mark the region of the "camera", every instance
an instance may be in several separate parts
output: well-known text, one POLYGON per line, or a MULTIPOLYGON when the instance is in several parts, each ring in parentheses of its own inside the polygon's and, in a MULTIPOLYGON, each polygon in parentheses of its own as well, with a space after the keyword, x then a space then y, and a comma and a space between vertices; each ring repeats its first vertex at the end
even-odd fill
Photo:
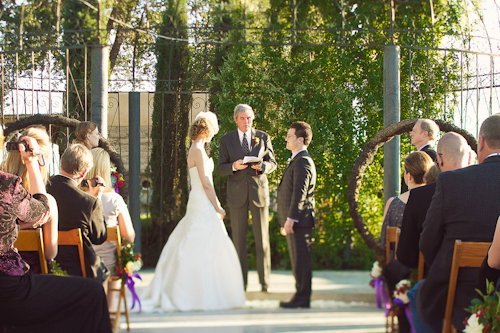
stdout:
MULTIPOLYGON (((99 182, 97 177, 93 177, 95 178, 90 179, 92 186, 92 187, 96 187, 96 186, 100 185, 104 186, 104 184, 99 182)), ((89 187, 87 180, 83 180, 81 184, 82 187, 89 187)))
POLYGON ((7 151, 10 152, 19 152, 19 144, 23 144, 25 148, 26 151, 29 151, 30 149, 27 141, 23 140, 19 141, 15 141, 7 142, 6 147, 7 151))

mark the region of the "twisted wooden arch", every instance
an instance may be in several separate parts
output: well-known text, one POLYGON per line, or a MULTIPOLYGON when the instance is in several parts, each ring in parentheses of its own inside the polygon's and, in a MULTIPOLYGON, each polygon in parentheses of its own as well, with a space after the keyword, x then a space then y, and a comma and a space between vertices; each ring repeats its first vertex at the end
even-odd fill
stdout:
MULTIPOLYGON (((358 204, 359 192, 365 171, 367 167, 373 160, 377 150, 396 135, 400 135, 411 131, 418 119, 407 119, 398 123, 394 123, 376 133, 375 135, 361 151, 353 166, 350 176, 348 186, 348 195, 349 213, 353 220, 353 223, 367 245, 379 253, 383 253, 385 250, 383 246, 373 235, 367 227, 360 213, 358 204)), ((445 121, 444 120, 434 120, 439 127, 441 131, 446 132, 452 131, 461 134, 467 141, 473 150, 477 152, 477 140, 468 132, 445 121)))
MULTIPOLYGON (((75 130, 76 126, 81 122, 79 120, 73 119, 58 115, 46 115, 39 114, 29 117, 23 118, 9 125, 4 131, 5 138, 17 131, 21 131, 29 126, 38 125, 55 125, 69 128, 75 130)), ((121 157, 110 145, 107 140, 100 138, 99 143, 99 147, 104 149, 109 153, 111 161, 116 167, 118 173, 121 173, 124 177, 124 179, 128 179, 128 173, 125 168, 121 157)), ((126 201, 128 194, 128 183, 126 180, 120 190, 120 194, 126 201)))

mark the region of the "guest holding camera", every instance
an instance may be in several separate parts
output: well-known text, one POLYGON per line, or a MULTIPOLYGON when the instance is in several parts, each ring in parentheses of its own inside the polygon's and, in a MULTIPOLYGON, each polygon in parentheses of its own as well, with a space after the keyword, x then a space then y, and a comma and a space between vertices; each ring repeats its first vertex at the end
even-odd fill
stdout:
MULTIPOLYGON (((48 180, 48 164, 51 154, 51 143, 48 134, 44 127, 28 127, 20 135, 34 138, 39 146, 38 150, 33 152, 37 161, 44 185, 48 180)), ((45 257, 48 262, 57 256, 58 228, 58 210, 56 201, 51 195, 47 194, 50 211, 50 215, 46 223, 42 225, 45 257)), ((18 147, 20 142, 14 141, 7 143, 7 146, 13 146, 13 149, 7 149, 9 153, 6 160, 3 164, 2 170, 6 172, 20 177, 22 181, 22 185, 29 193, 34 194, 30 186, 30 181, 27 166, 23 161, 18 147)), ((34 252, 20 252, 22 259, 30 265, 29 273, 36 274, 41 272, 38 253, 34 252)), ((22 230, 28 226, 20 225, 22 230)))
MULTIPOLYGON (((101 198, 105 184, 102 177, 97 176, 97 184, 87 181, 89 185, 88 193, 80 190, 78 186, 93 166, 93 158, 89 149, 79 144, 74 144, 67 148, 61 158, 61 167, 60 174, 53 177, 47 185, 47 192, 53 195, 57 202, 59 215, 59 230, 63 231, 80 228, 82 232, 85 262, 87 277, 96 279, 103 283, 106 279, 106 270, 100 259, 93 250, 92 244, 101 244, 106 241, 107 235, 106 226, 104 222, 101 198)), ((56 260, 68 274, 82 276, 78 252, 75 246, 59 246, 58 253, 56 260)))
MULTIPOLYGON (((45 223, 49 214, 49 206, 43 181, 40 171, 37 158, 33 153, 39 149, 36 139, 28 137, 21 137, 27 144, 19 144, 20 157, 26 166, 31 194, 21 185, 22 180, 17 176, 0 171, 0 205, 2 213, 0 217, 0 332, 99 332, 111 332, 111 326, 103 288, 98 282, 89 279, 41 274, 27 274, 29 267, 21 258, 14 246, 19 230, 19 225, 25 224, 31 227, 39 227, 45 223)), ((3 147, 3 136, 0 129, 0 147, 3 147)))

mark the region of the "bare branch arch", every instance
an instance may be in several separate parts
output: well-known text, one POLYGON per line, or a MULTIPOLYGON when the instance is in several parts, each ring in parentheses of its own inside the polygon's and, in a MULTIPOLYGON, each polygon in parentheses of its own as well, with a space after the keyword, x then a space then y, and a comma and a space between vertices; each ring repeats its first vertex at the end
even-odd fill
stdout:
MULTIPOLYGON (((358 201, 359 193, 364 175, 365 170, 372 161, 379 148, 389 141, 395 136, 411 131, 418 119, 408 119, 397 123, 392 124, 376 133, 375 135, 361 151, 352 168, 348 185, 348 196, 349 212, 353 220, 353 223, 367 245, 379 253, 383 253, 385 250, 383 246, 373 235, 367 227, 359 211, 358 201)), ((441 131, 446 132, 452 131, 461 134, 467 141, 473 150, 477 152, 477 141, 469 132, 443 120, 434 119, 441 131)))

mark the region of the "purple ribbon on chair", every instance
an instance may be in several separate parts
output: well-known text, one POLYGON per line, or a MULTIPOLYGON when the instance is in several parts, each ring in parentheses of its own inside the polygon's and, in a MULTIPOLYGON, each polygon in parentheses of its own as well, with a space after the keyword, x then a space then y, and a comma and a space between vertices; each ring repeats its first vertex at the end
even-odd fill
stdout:
POLYGON ((370 285, 376 289, 376 296, 377 304, 378 308, 382 308, 382 303, 384 303, 385 307, 385 311, 386 317, 387 317, 389 313, 390 307, 385 289, 384 280, 382 276, 379 276, 379 277, 375 279, 370 282, 370 285))
POLYGON ((138 302, 139 308, 139 313, 141 313, 141 305, 140 300, 135 290, 133 278, 137 278, 142 281, 142 279, 138 273, 134 272, 133 271, 132 276, 128 275, 127 274, 126 280, 126 284, 130 291, 132 296, 132 304, 131 309, 134 309, 136 301, 138 302))
POLYGON ((415 329, 413 325, 411 311, 409 304, 405 304, 401 299, 397 298, 396 297, 393 301, 393 304, 396 305, 401 308, 404 309, 405 313, 410 325, 411 329, 410 333, 416 333, 415 329))

